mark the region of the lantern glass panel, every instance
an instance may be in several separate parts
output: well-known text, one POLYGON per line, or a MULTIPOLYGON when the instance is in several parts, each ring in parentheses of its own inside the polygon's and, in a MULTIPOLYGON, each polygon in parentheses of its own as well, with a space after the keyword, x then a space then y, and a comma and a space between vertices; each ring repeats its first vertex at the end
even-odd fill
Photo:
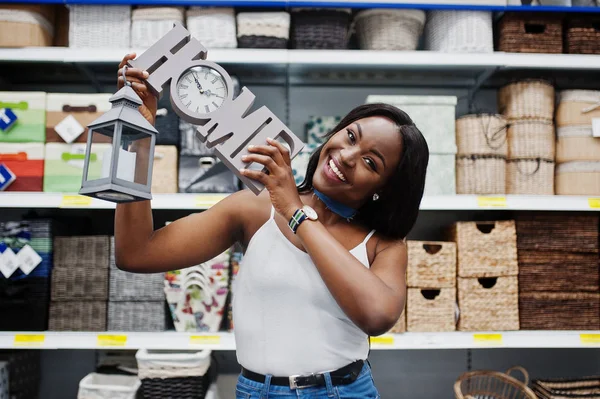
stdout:
POLYGON ((90 161, 88 167, 86 179, 87 181, 107 178, 110 176, 111 168, 112 147, 115 125, 113 125, 97 128, 91 131, 90 161), (102 162, 94 162, 95 159, 102 159, 102 162))
POLYGON ((117 170, 117 178, 130 182, 143 185, 148 185, 148 179, 149 169, 153 148, 152 135, 131 127, 123 123, 121 132, 117 170))

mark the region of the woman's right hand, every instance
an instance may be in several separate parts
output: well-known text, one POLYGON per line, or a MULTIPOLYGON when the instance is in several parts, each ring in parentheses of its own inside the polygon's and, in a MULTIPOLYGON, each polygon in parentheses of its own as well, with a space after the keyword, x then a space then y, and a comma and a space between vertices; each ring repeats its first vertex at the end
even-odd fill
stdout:
MULTIPOLYGON (((128 67, 126 73, 127 81, 131 83, 134 90, 143 102, 143 103, 139 108, 140 113, 154 126, 156 116, 158 99, 148 88, 145 82, 149 75, 147 71, 143 71, 139 69, 128 67)), ((127 65, 128 61, 136 58, 136 53, 126 54, 125 56, 119 65, 118 76, 118 89, 121 89, 125 84, 122 73, 123 66, 127 65)))

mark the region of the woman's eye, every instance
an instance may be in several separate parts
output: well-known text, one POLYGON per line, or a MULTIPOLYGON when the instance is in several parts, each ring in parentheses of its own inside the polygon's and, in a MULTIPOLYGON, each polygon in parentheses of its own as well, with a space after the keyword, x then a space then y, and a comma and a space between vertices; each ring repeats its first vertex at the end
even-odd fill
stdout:
POLYGON ((376 166, 375 162, 371 159, 370 158, 366 158, 365 160, 366 162, 372 170, 376 171, 376 166))
POLYGON ((351 130, 347 130, 348 136, 351 142, 354 143, 356 139, 355 135, 354 134, 351 130))

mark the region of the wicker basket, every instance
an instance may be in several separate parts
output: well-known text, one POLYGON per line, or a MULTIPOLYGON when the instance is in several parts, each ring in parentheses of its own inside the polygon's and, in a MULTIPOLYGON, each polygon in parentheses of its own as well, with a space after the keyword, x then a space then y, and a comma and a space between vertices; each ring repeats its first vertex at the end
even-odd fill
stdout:
POLYGON ((457 155, 497 155, 506 157, 508 153, 507 144, 507 123, 505 119, 502 115, 483 114, 461 116, 456 121, 456 133, 457 155))
POLYGON ((78 391, 77 399, 99 399, 103 398, 120 399, 135 399, 139 396, 137 394, 141 384, 136 375, 130 375, 103 374, 93 372, 88 374, 80 381, 78 391))
POLYGON ((156 7, 140 6, 132 11, 131 18, 131 47, 136 48, 144 49, 151 46, 170 31, 173 29, 174 22, 183 24, 184 16, 184 11, 183 7, 156 7))
POLYGON ((573 125, 584 126, 592 126, 592 119, 600 118, 600 91, 584 90, 566 90, 560 92, 560 99, 556 111, 556 123, 558 127, 575 126, 573 125))
POLYGON ((56 302, 52 301, 50 305, 49 322, 49 331, 106 331, 107 321, 107 301, 82 301, 56 302))
POLYGON ((409 288, 407 291, 407 331, 412 332, 433 332, 456 331, 456 288, 451 288, 431 289, 409 288))
POLYGON ((502 156, 491 155, 487 156, 483 155, 476 155, 470 156, 465 155, 456 157, 456 190, 457 194, 504 194, 506 191, 506 158, 502 156))
POLYGON ((241 48, 288 48, 290 24, 290 13, 282 11, 279 12, 241 12, 237 14, 237 34, 238 46, 241 48))
POLYGON ((553 13, 538 13, 508 12, 503 15, 498 24, 498 50, 506 52, 537 53, 555 53, 559 54, 563 52, 563 28, 562 17, 553 13))
POLYGON ((480 278, 458 278, 458 303, 460 311, 458 330, 463 331, 500 331, 507 330, 512 331, 519 330, 519 309, 518 276, 508 277, 480 278))
POLYGON ((553 121, 554 117, 555 103, 555 92, 554 88, 550 83, 539 80, 524 80, 503 86, 498 92, 498 104, 500 112, 510 121, 528 119, 553 121))
POLYGON ((456 244, 453 242, 421 241, 407 240, 408 257, 407 282, 408 287, 423 288, 440 288, 455 287, 456 283, 456 244))
POLYGON ((54 7, 50 5, 10 4, 0 4, 0 47, 43 47, 52 45, 54 36, 54 7))
POLYGON ((219 48, 237 48, 236 25, 235 12, 232 7, 200 7, 192 6, 187 10, 186 17, 186 25, 188 30, 192 35, 200 40, 208 49, 219 48))
POLYGON ((492 13, 488 11, 446 10, 435 10, 429 12, 427 16, 427 22, 425 28, 425 48, 428 50, 455 53, 489 53, 494 51, 494 47, 492 13))
POLYGON ((120 302, 108 302, 108 319, 107 326, 109 331, 126 331, 149 332, 164 331, 166 328, 166 323, 165 302, 164 301, 120 302))
POLYGON ((593 15, 584 15, 573 18, 568 18, 566 22, 565 49, 567 53, 576 54, 600 54, 600 17, 593 15))
POLYGON ((555 159, 555 135, 553 122, 545 121, 524 120, 522 121, 513 121, 508 128, 508 159, 530 158, 555 159))
POLYGON ((600 293, 584 293, 580 292, 574 293, 522 292, 519 297, 521 320, 521 329, 526 330, 600 330, 600 293))
POLYGON ((591 126, 570 126, 568 127, 562 127, 557 129, 556 155, 556 163, 562 163, 576 161, 585 161, 600 162, 600 139, 593 137, 593 131, 591 126))
POLYGON ((52 273, 51 286, 51 295, 52 301, 102 300, 108 300, 108 284, 109 268, 96 267, 92 264, 83 267, 73 266, 63 266, 56 264, 52 273))
POLYGON ((383 50, 412 51, 417 48, 419 39, 423 31, 426 15, 424 11, 413 9, 372 9, 360 11, 356 15, 354 21, 359 46, 361 49, 374 50, 383 50))
POLYGON ((69 5, 69 47, 80 48, 120 48, 124 49, 130 47, 131 21, 131 11, 132 7, 128 5, 69 5))
POLYGON ((462 374, 459 379, 455 382, 454 391, 456 399, 474 399, 478 398, 495 399, 538 399, 534 392, 528 386, 529 380, 529 376, 525 369, 518 367, 513 367, 505 373, 485 370, 471 371, 462 374), (525 377, 523 382, 509 375, 515 370, 519 370, 525 377))
POLYGON ((293 9, 291 13, 291 48, 300 49, 347 49, 350 33, 350 23, 352 18, 350 9, 293 9))
POLYGON ((515 221, 470 222, 455 222, 451 230, 452 241, 457 242, 458 266, 458 277, 485 277, 514 276, 518 275, 517 252, 517 242, 515 221))
POLYGON ((54 261, 55 267, 72 267, 92 266, 93 268, 108 269, 110 257, 110 236, 75 236, 71 237, 54 237, 54 261))
POLYGON ((151 193, 178 193, 178 154, 177 147, 173 146, 155 146, 154 161, 152 180, 152 184, 151 193))
POLYGON ((532 195, 554 195, 554 162, 550 160, 537 158, 539 159, 509 159, 507 169, 507 194, 532 195))
POLYGON ((591 376, 587 377, 574 379, 554 379, 534 380, 532 383, 532 390, 537 394, 539 399, 569 399, 573 398, 584 399, 592 399, 600 397, 600 376, 591 376))
POLYGON ((556 195, 581 195, 600 196, 600 162, 568 162, 557 165, 556 170, 556 195))

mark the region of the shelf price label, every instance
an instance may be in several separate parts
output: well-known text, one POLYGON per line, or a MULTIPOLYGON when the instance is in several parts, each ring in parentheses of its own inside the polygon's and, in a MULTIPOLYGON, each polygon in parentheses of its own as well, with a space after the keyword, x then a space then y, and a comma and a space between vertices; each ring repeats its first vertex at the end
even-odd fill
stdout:
POLYGON ((87 196, 77 195, 63 195, 60 205, 61 208, 85 207, 91 206, 92 198, 87 196))
POLYGON ((126 345, 127 341, 127 335, 109 335, 101 334, 97 336, 97 346, 102 347, 122 347, 126 345))
POLYGON ((479 196, 478 198, 477 196, 477 201, 478 207, 482 208, 497 207, 505 207, 507 206, 507 202, 506 197, 483 196, 479 196))
POLYGON ((41 334, 34 334, 36 335, 28 334, 16 334, 14 338, 14 346, 37 346, 42 345, 45 341, 45 335, 41 334))
POLYGON ((195 207, 200 208, 209 208, 213 206, 217 203, 219 202, 227 196, 225 195, 220 195, 216 194, 218 195, 199 195, 195 197, 195 207))
POLYGON ((586 345, 595 345, 600 346, 600 334, 580 334, 580 340, 581 344, 586 345))
POLYGON ((193 335, 191 336, 190 337, 189 344, 192 346, 217 345, 221 345, 221 337, 218 335, 193 335))
POLYGON ((590 198, 588 199, 589 207, 592 209, 596 209, 600 210, 600 198, 590 198))
POLYGON ((384 335, 382 336, 370 337, 371 344, 375 344, 385 346, 390 346, 394 344, 394 337, 389 335, 384 335))
POLYGON ((473 337, 474 343, 480 345, 502 345, 503 343, 503 338, 502 334, 474 334, 473 337))

